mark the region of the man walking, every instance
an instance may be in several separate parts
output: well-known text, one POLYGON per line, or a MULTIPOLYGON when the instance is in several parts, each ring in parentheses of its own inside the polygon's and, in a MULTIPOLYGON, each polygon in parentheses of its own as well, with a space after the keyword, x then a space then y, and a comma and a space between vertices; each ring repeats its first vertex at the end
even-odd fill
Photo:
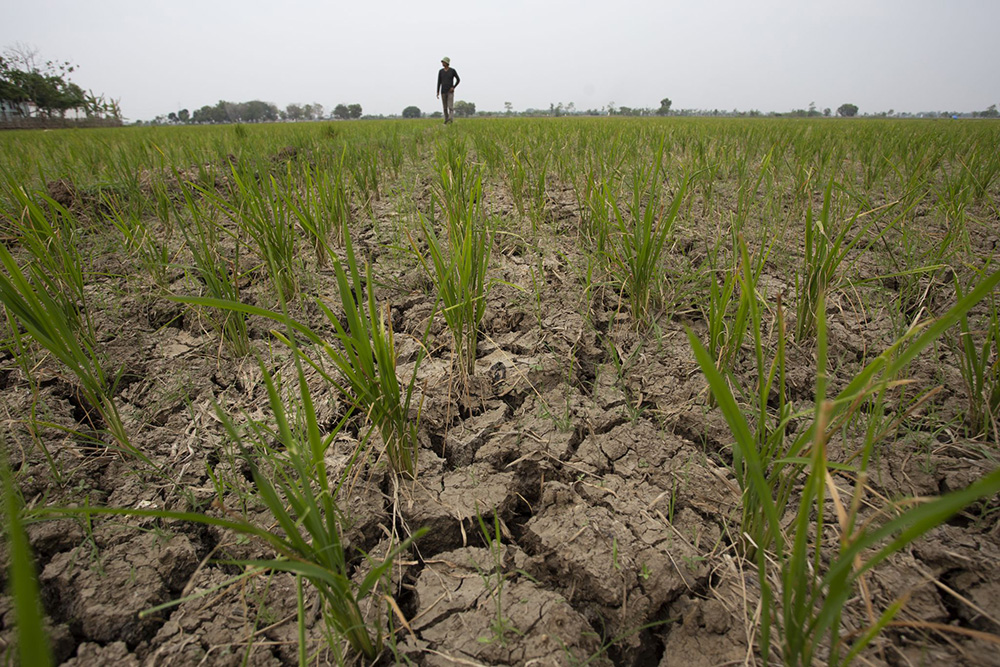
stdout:
POLYGON ((441 62, 443 67, 439 71, 437 83, 437 97, 441 99, 443 105, 445 124, 451 123, 453 119, 454 95, 455 88, 461 82, 457 71, 450 67, 450 57, 444 57, 441 62))

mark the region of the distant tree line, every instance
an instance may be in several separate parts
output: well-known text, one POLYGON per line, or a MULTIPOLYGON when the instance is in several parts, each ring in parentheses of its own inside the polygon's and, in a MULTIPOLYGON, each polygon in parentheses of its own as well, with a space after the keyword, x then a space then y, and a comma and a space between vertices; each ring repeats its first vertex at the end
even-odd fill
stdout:
MULTIPOLYGON (((757 110, 675 109, 671 98, 664 97, 658 107, 640 107, 618 106, 613 101, 602 107, 580 110, 572 103, 551 103, 548 109, 529 108, 522 111, 515 111, 511 102, 504 102, 504 111, 477 111, 475 103, 462 100, 454 102, 455 117, 492 116, 699 116, 722 117, 801 117, 806 118, 839 116, 846 118, 859 116, 859 107, 851 103, 842 104, 834 110, 829 107, 820 110, 813 101, 807 107, 784 112, 764 112, 757 110)), ((222 123, 326 120, 330 119, 347 120, 363 118, 386 118, 380 115, 364 116, 361 104, 337 104, 328 115, 323 104, 289 104, 284 110, 271 103, 256 100, 241 103, 222 101, 213 106, 207 105, 193 112, 183 109, 155 119, 152 123, 222 123)), ((893 110, 864 115, 868 117, 920 118, 958 117, 989 118, 1000 118, 1000 114, 995 103, 982 112, 940 112, 898 113, 893 110)), ((424 117, 440 119, 443 113, 439 110, 427 114, 414 104, 404 108, 399 116, 390 114, 389 118, 419 119, 424 117)))
POLYGON ((118 102, 84 90, 68 78, 77 67, 69 62, 41 61, 36 50, 30 47, 19 45, 5 49, 0 58, 0 119, 11 120, 30 118, 65 118, 68 111, 82 112, 86 118, 107 118, 121 120, 121 111, 118 102))
POLYGON ((275 104, 258 100, 243 102, 232 102, 221 100, 215 105, 206 105, 192 112, 185 108, 154 119, 151 123, 158 124, 167 122, 174 123, 208 124, 227 123, 251 123, 285 121, 305 121, 324 120, 328 118, 347 119, 361 118, 363 107, 359 104, 338 104, 331 115, 327 117, 324 105, 317 103, 304 104, 294 103, 288 105, 283 109, 279 109, 275 104))

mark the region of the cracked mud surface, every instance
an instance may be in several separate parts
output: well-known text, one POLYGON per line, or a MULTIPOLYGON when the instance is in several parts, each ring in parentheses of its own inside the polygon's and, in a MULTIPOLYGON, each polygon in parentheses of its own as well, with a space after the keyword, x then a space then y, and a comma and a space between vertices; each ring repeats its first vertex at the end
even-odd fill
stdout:
MULTIPOLYGON (((705 385, 686 339, 685 324, 703 336, 706 322, 691 310, 663 313, 654 334, 640 333, 614 289, 585 288, 578 269, 587 262, 570 230, 581 215, 571 188, 550 182, 544 224, 527 249, 511 239, 498 242, 491 273, 501 280, 490 292, 475 376, 461 387, 452 372, 451 333, 435 323, 417 379, 423 401, 417 480, 397 482, 375 456, 362 462, 338 496, 353 554, 384 552, 388 536, 430 529, 393 567, 391 591, 408 621, 379 661, 435 665, 537 665, 606 664, 717 665, 759 660, 753 626, 761 596, 754 567, 734 547, 742 505, 732 469, 732 438, 718 411, 707 408, 705 385), (501 525, 502 546, 489 550, 478 521, 494 525, 501 525)), ((10 355, 2 359, 2 409, 10 432, 9 454, 29 505, 96 506, 204 511, 218 517, 236 512, 269 529, 273 522, 251 498, 249 470, 231 449, 213 406, 247 419, 269 419, 260 369, 252 359, 232 359, 199 312, 163 298, 138 274, 121 267, 90 286, 110 364, 127 369, 116 397, 136 446, 171 474, 161 477, 71 434, 82 426, 72 380, 48 359, 33 387, 10 355), (33 434, 24 420, 35 406, 44 425, 33 434), (36 443, 43 440, 61 475, 58 479, 36 443)), ((268 558, 268 548, 213 527, 130 517, 95 517, 92 525, 71 518, 29 524, 55 656, 65 665, 297 665, 296 592, 292 576, 276 573, 248 577, 231 560, 268 558), (139 615, 183 596, 186 602, 139 615)), ((1000 542, 993 503, 959 515, 874 571, 867 582, 879 608, 909 595, 903 619, 1000 634, 1000 542)), ((908 432, 873 461, 869 484, 877 502, 962 488, 992 466, 972 443, 920 429, 908 432)), ((386 280, 377 295, 392 305, 401 376, 408 374, 435 301, 412 258, 390 250, 396 198, 413 194, 390 191, 372 207, 373 222, 355 210, 356 243, 386 280)), ((1000 664, 1000 655, 983 639, 912 627, 889 628, 865 655, 875 664, 1000 664)), ((888 323, 857 312, 845 297, 829 309, 831 346, 839 357, 830 384, 840 387, 892 338, 888 323)), ((921 387, 945 386, 933 408, 946 423, 964 401, 953 356, 943 349, 914 363, 910 373, 921 387)), ((250 320, 252 344, 272 372, 292 373, 290 355, 273 339, 267 322, 250 320)), ((809 402, 815 377, 814 350, 790 349, 789 388, 797 400, 809 402)), ((364 428, 356 419, 326 453, 332 478, 348 466, 364 428)), ((320 424, 332 429, 345 409, 333 391, 310 374, 320 424)), ((307 592, 307 638, 319 662, 337 662, 325 643, 314 594, 307 592)), ((497 187, 490 204, 507 228, 528 235, 504 189, 497 187)), ((786 266, 767 266, 768 299, 791 290, 786 266)), ((312 294, 336 294, 331 271, 309 264, 312 294)), ((0 647, 15 642, 11 601, 0 597, 0 647)), ((680 237, 698 239, 703 221, 695 213, 681 222, 680 237)), ((845 625, 863 628, 865 611, 856 599, 846 610, 845 625)), ((323 319, 305 299, 296 316, 322 331, 323 319)), ((247 286, 248 300, 268 303, 268 286, 260 279, 247 286)), ((666 264, 692 262, 680 241, 671 250, 666 264)), ((179 273, 170 288, 181 295, 193 289, 179 273)), ((754 373, 747 355, 734 372, 742 378, 754 373)), ((95 266, 118 261, 95 250, 95 266)))

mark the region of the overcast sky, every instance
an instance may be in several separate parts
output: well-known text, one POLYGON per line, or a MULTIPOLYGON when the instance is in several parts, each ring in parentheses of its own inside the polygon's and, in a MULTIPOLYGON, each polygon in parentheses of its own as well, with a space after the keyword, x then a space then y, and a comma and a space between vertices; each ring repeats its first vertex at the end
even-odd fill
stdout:
POLYGON ((227 101, 265 100, 283 108, 290 103, 360 103, 367 114, 398 114, 409 104, 428 112, 439 108, 433 92, 441 57, 448 55, 462 79, 455 98, 476 103, 477 110, 502 110, 506 101, 519 110, 572 102, 581 110, 606 106, 655 107, 668 96, 677 108, 778 111, 854 103, 863 114, 883 111, 980 110, 1000 102, 999 0, 612 0, 471 0, 436 4, 411 0, 271 0, 0 0, 0 49, 20 43, 36 47, 43 59, 70 60, 80 67, 70 78, 83 87, 119 100, 129 121, 227 101))

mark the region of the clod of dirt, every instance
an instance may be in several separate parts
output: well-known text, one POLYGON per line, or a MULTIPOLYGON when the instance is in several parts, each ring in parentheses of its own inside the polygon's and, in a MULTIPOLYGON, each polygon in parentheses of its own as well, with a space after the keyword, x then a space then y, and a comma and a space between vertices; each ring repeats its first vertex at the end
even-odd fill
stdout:
POLYGON ((471 464, 476 453, 486 440, 506 418, 508 410, 506 404, 499 401, 492 401, 482 414, 471 417, 449 431, 445 441, 444 453, 445 457, 453 467, 459 467, 471 464))
MULTIPOLYGON (((217 594, 191 600, 183 603, 174 611, 147 645, 140 647, 145 656, 144 664, 157 666, 176 665, 218 665, 224 667, 247 665, 254 667, 277 667, 283 664, 264 644, 269 638, 254 635, 257 631, 287 617, 287 610, 295 607, 295 593, 282 586, 280 595, 276 595, 265 578, 252 579, 241 585, 224 586, 229 576, 217 569, 211 568, 204 574, 199 574, 193 594, 202 593, 218 586, 223 586, 217 594)), ((294 629, 294 615, 290 623, 294 629)))
POLYGON ((104 667, 110 665, 118 667, 138 667, 140 663, 136 657, 130 653, 128 646, 123 641, 116 641, 105 646, 89 642, 81 644, 78 648, 76 657, 63 663, 64 667, 104 667))
POLYGON ((80 523, 71 519, 52 520, 27 525, 25 529, 36 556, 44 561, 53 555, 64 551, 68 551, 79 545, 84 538, 84 531, 80 523))
MULTIPOLYGON (((561 589, 575 607, 584 611, 594 624, 604 627, 609 637, 621 636, 656 619, 664 606, 684 593, 699 587, 707 580, 708 570, 702 553, 719 533, 691 511, 685 518, 686 527, 677 516, 674 527, 650 511, 650 496, 654 495, 655 487, 643 490, 636 485, 602 494, 600 487, 593 485, 594 498, 584 497, 563 483, 547 483, 538 512, 524 526, 523 545, 531 556, 520 566, 541 581, 561 589)), ((634 635, 622 642, 627 648, 636 649, 640 644, 634 635)))
POLYGON ((272 156, 271 161, 277 163, 288 162, 294 159, 298 156, 298 149, 293 146, 285 146, 272 156))
POLYGON ((198 563, 195 549, 186 536, 178 535, 168 539, 153 533, 147 533, 132 541, 114 545, 100 553, 96 560, 88 561, 89 553, 80 548, 56 555, 41 574, 40 581, 47 596, 46 605, 53 618, 68 621, 76 634, 88 640, 102 643, 122 641, 133 647, 154 632, 160 621, 152 617, 139 619, 138 613, 167 600, 170 594, 182 588, 198 563))
POLYGON ((637 421, 616 426, 606 433, 588 436, 580 445, 575 456, 582 462, 592 467, 595 473, 602 474, 612 472, 623 476, 649 474, 660 475, 663 471, 665 462, 669 459, 673 459, 684 443, 680 439, 658 432, 651 423, 643 421, 637 421))
POLYGON ((46 187, 49 197, 65 208, 70 209, 76 200, 77 196, 77 190, 73 183, 65 179, 60 179, 47 182, 46 187))
POLYGON ((487 465, 475 464, 463 469, 420 480, 407 490, 400 503, 401 512, 408 525, 428 528, 428 532, 416 546, 424 557, 466 545, 470 530, 478 531, 477 514, 485 519, 497 512, 503 517, 509 517, 517 501, 517 481, 514 474, 509 472, 498 473, 487 465))
MULTIPOLYGON (((418 637, 417 642, 411 638, 400 647, 404 653, 426 665, 454 665, 459 659, 491 664, 530 664, 563 665, 576 664, 596 654, 600 647, 597 634, 584 617, 572 608, 562 596, 516 574, 498 574, 495 557, 499 557, 503 571, 511 559, 505 546, 501 545, 496 553, 483 548, 465 548, 440 554, 426 564, 414 586, 418 612, 410 624, 418 637)), ((604 665, 608 662, 598 659, 590 664, 604 665)))
POLYGON ((667 638, 660 667, 682 666, 687 667, 709 667, 722 664, 742 664, 748 655, 745 640, 745 627, 734 622, 733 615, 717 600, 686 599, 674 606, 683 608, 681 623, 674 624, 667 638))

